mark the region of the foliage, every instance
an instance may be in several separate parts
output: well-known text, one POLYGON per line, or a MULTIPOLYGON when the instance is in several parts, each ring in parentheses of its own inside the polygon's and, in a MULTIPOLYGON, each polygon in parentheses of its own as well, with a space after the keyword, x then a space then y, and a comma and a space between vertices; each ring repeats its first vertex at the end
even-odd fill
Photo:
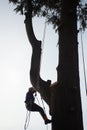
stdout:
MULTIPOLYGON (((53 24, 54 28, 57 30, 58 27, 60 23, 60 19, 61 11, 62 3, 61 1, 63 0, 10 0, 8 1, 11 2, 17 7, 14 10, 18 13, 19 11, 21 15, 22 13, 22 15, 26 13, 24 12, 27 12, 27 8, 28 6, 27 1, 29 2, 30 1, 32 6, 32 17, 37 16, 45 17, 47 18, 47 22, 53 24)), ((79 0, 78 0, 77 13, 77 20, 79 21, 80 25, 81 28, 85 29, 87 26, 87 3, 83 4, 83 2, 82 2, 79 0)))
POLYGON ((83 31, 86 27, 87 29, 87 3, 84 4, 84 5, 81 3, 80 2, 77 8, 77 16, 79 17, 77 17, 80 24, 80 29, 83 29, 83 31))

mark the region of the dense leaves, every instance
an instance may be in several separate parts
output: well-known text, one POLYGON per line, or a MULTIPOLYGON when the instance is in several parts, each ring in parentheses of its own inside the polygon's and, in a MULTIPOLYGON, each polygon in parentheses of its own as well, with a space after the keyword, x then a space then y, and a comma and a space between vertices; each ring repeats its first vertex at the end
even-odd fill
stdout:
POLYGON ((78 6, 77 11, 77 16, 79 17, 77 17, 80 24, 80 29, 83 28, 83 31, 86 27, 87 29, 87 4, 86 2, 83 6, 81 2, 78 6))
MULTIPOLYGON (((18 13, 19 11, 22 15, 26 13, 24 12, 27 12, 29 7, 28 3, 31 2, 32 10, 32 17, 37 16, 45 17, 47 18, 47 22, 53 24, 54 28, 57 29, 60 23, 60 19, 61 11, 62 3, 61 1, 63 0, 9 0, 9 2, 11 2, 16 6, 14 10, 18 13)), ((84 29, 87 27, 87 3, 84 4, 84 3, 79 0, 78 0, 77 13, 77 18, 80 24, 80 27, 84 29)))

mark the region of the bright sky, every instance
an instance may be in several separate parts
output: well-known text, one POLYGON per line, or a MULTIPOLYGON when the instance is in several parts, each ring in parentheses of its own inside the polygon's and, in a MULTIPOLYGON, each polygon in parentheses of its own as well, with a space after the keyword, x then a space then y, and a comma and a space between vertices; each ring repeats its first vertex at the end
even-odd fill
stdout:
MULTIPOLYGON (((27 38, 24 22, 24 17, 18 14, 15 14, 15 12, 13 12, 14 7, 10 4, 8 4, 8 0, 2 0, 0 3, 0 55, 0 104, 0 129, 3 130, 23 130, 25 121, 26 111, 24 103, 25 95, 28 89, 31 85, 29 75, 30 63, 32 50, 27 38)), ((53 83, 54 82, 56 81, 56 69, 58 62, 58 45, 57 47, 58 38, 51 26, 47 26, 45 42, 42 59, 41 70, 41 75, 44 80, 46 80, 51 79, 53 83)), ((80 74, 81 84, 82 96, 83 108, 84 126, 85 130, 87 130, 87 98, 85 95, 85 90, 84 79, 82 61, 81 49, 81 45, 79 45, 80 57, 80 74)), ((46 127, 41 117, 38 113, 31 113, 30 120, 29 129, 31 130, 35 129, 42 130, 46 129, 46 127)), ((40 40, 42 40, 44 27, 44 21, 45 20, 41 19, 34 18, 33 21, 35 32, 36 37, 40 40)), ((85 43, 87 42, 87 33, 85 33, 83 38, 85 42, 85 43)), ((86 55, 87 45, 85 44, 84 43, 85 56, 87 56, 86 55)), ((47 106, 46 107, 47 113, 49 117, 50 118, 49 114, 48 114, 49 110, 47 106)), ((50 125, 48 125, 48 129, 50 130, 50 125)), ((85 57, 86 65, 87 61, 86 57, 85 57)), ((79 40, 80 42, 80 37, 79 40)))

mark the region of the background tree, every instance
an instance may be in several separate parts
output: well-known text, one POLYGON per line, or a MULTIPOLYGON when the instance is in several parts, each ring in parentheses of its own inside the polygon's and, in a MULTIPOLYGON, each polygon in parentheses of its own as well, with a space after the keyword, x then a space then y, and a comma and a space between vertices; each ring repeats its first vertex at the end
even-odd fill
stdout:
POLYGON ((53 0, 23 0, 8 0, 16 5, 15 12, 19 12, 23 15, 25 15, 25 25, 28 37, 32 47, 32 54, 31 63, 30 76, 32 85, 40 92, 43 98, 47 103, 51 109, 52 119, 53 120, 52 125, 52 130, 58 129, 59 130, 83 130, 82 112, 81 103, 80 88, 79 79, 79 75, 78 54, 78 43, 77 36, 78 32, 77 27, 77 21, 79 21, 79 29, 83 28, 84 29, 86 28, 87 18, 87 4, 83 5, 81 1, 79 0, 53 0), (41 49, 41 41, 37 40, 37 39, 34 34, 32 23, 32 17, 34 17, 35 16, 42 16, 47 18, 47 22, 52 24, 56 32, 58 33, 59 37, 59 63, 57 69, 57 81, 56 83, 52 85, 50 80, 46 81, 42 80, 40 76, 40 69, 41 49))

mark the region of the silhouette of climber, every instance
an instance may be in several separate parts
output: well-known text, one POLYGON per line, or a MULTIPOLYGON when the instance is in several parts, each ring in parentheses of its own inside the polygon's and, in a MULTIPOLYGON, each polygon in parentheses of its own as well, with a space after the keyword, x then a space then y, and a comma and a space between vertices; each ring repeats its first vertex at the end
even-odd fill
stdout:
POLYGON ((32 87, 30 88, 29 89, 29 90, 26 94, 25 104, 27 109, 27 110, 35 112, 39 112, 44 120, 45 124, 51 123, 52 121, 53 120, 49 120, 44 112, 44 111, 40 106, 35 103, 34 102, 35 99, 34 94, 36 94, 36 90, 32 87))

